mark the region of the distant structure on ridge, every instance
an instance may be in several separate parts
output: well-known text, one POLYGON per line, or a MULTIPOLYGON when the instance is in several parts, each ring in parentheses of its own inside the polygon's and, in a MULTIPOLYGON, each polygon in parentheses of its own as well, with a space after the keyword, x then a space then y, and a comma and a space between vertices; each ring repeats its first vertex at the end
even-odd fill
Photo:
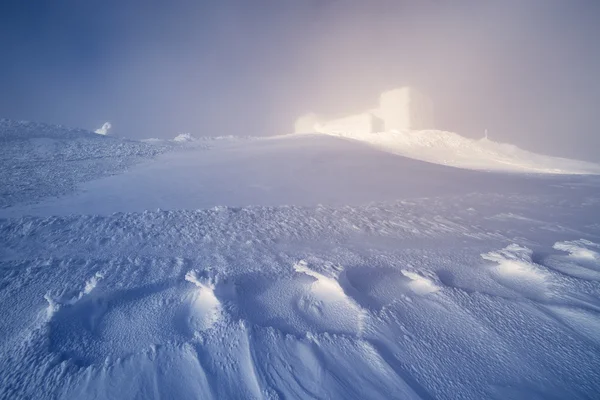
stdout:
POLYGON ((326 119, 312 113, 302 116, 295 121, 295 133, 308 133, 312 132, 329 133, 340 133, 359 134, 396 130, 400 131, 434 129, 433 104, 430 99, 409 87, 403 87, 381 93, 378 107, 361 113, 340 118, 332 119, 326 119))

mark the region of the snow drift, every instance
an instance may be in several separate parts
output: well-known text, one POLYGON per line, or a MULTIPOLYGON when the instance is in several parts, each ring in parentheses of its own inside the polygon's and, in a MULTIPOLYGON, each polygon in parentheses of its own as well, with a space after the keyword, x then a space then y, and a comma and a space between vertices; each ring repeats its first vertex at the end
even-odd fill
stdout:
POLYGON ((467 138, 452 132, 436 130, 418 130, 396 131, 392 130, 387 132, 369 133, 340 132, 327 134, 363 142, 384 151, 403 156, 432 163, 468 169, 480 170, 559 174, 600 174, 600 165, 593 163, 538 154, 521 149, 513 145, 495 142, 486 138, 476 140, 467 138))
POLYGON ((102 126, 102 127, 96 130, 95 131, 96 134, 103 135, 108 135, 110 130, 112 127, 111 123, 109 122, 105 122, 102 126))
POLYGON ((442 156, 464 154, 471 163, 479 153, 483 169, 499 156, 532 162, 521 150, 483 141, 470 141, 449 133, 395 133, 357 137, 317 135, 290 135, 265 139, 222 139, 209 141, 139 143, 87 133, 80 135, 54 127, 36 138, 5 130, 0 155, 1 200, 14 206, 3 209, 0 225, 0 399, 118 399, 123 398, 230 399, 512 399, 591 399, 600 394, 600 223, 600 176, 489 173, 453 168, 412 159, 429 154, 439 164, 442 156), (55 186, 72 190, 60 197, 30 204, 55 186), (129 156, 142 161, 127 169, 129 156))

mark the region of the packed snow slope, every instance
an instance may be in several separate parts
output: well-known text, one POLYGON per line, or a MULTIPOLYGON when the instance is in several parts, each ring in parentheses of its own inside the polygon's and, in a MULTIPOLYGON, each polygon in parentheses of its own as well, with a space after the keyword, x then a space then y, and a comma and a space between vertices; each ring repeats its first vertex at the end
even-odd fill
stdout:
POLYGON ((486 137, 479 140, 473 140, 452 132, 433 130, 414 130, 410 131, 394 131, 375 133, 360 133, 332 132, 324 134, 356 140, 363 142, 385 151, 411 158, 438 164, 476 170, 539 173, 562 174, 600 174, 600 165, 593 163, 542 155, 523 150, 513 145, 495 142, 486 137))
MULTIPOLYGON (((149 210, 202 209, 216 206, 279 205, 358 205, 376 201, 391 201, 404 198, 459 194, 477 191, 500 193, 538 193, 549 190, 548 182, 558 179, 552 176, 543 177, 524 175, 514 176, 456 169, 386 153, 359 142, 321 134, 300 134, 261 139, 253 138, 212 140, 203 140, 200 147, 193 141, 178 142, 184 145, 177 151, 170 151, 161 155, 153 162, 138 163, 121 174, 115 174, 91 181, 81 182, 77 189, 59 197, 44 196, 44 185, 38 186, 43 200, 33 204, 22 204, 0 210, 0 217, 27 215, 110 214, 116 212, 129 212, 149 210)), ((47 183, 58 187, 65 186, 58 178, 47 183)), ((152 149, 163 142, 153 142, 145 145, 152 149)), ((37 171, 39 167, 30 163, 30 169, 37 171)), ((582 178, 573 176, 566 178, 575 181, 582 178)), ((20 170, 27 171, 26 163, 20 170)), ((105 159, 101 153, 99 159, 105 159)))
MULTIPOLYGON (((34 198, 30 189, 16 192, 0 221, 0 399, 199 399, 592 399, 600 390, 600 176, 501 174, 464 170, 418 161, 381 151, 359 142, 324 135, 294 135, 268 139, 232 139, 150 144, 169 147, 109 176, 75 182, 73 190, 58 197, 53 193, 34 198)), ((28 153, 2 158, 2 168, 41 169, 37 162, 24 163, 28 153)), ((95 153, 99 142, 85 140, 85 153, 95 153)), ((118 156, 99 153, 106 164, 116 163, 118 156)), ((59 187, 63 175, 47 175, 59 187)), ((74 163, 72 169, 87 168, 88 164, 74 163)))

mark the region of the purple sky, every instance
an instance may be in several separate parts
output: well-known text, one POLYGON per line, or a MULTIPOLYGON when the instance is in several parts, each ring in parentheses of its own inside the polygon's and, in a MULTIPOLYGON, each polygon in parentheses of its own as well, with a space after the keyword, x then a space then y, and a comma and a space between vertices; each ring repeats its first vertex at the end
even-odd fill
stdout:
POLYGON ((433 99, 436 107, 437 127, 472 137, 481 137, 486 127, 494 140, 510 142, 538 152, 600 161, 600 78, 600 0, 467 0, 463 1, 421 0, 295 0, 143 1, 29 1, 7 0, 0 2, 0 117, 40 121, 94 129, 111 120, 116 134, 131 137, 171 137, 182 131, 198 135, 270 135, 292 132, 295 117, 309 111, 331 114, 351 113, 375 104, 380 91, 402 85, 413 85, 433 99))

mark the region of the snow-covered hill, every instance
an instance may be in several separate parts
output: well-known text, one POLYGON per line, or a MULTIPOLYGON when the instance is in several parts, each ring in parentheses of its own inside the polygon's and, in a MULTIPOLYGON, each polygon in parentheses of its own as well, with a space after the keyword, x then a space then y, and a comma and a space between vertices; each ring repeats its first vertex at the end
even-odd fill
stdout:
POLYGON ((47 198, 34 204, 22 204, 0 210, 0 216, 40 215, 97 214, 107 215, 116 212, 140 212, 159 209, 168 210, 209 208, 223 205, 236 207, 252 205, 276 206, 281 205, 315 206, 320 204, 331 205, 360 205, 372 202, 485 191, 489 193, 544 193, 548 191, 548 182, 558 178, 551 176, 541 179, 525 175, 511 176, 450 168, 382 152, 363 143, 325 135, 286 135, 269 138, 249 138, 233 140, 210 141, 211 150, 196 145, 207 141, 186 142, 178 150, 163 154, 153 162, 142 163, 129 168, 126 172, 79 184, 78 189, 60 197, 47 198))
POLYGON ((169 150, 168 143, 153 144, 96 134, 90 131, 40 123, 0 119, 0 183, 0 209, 16 204, 31 203, 47 198, 66 194, 75 191, 79 184, 106 176, 110 176, 123 171, 135 164, 154 157, 169 150))
POLYGON ((423 130, 421 131, 395 131, 376 133, 328 133, 332 135, 362 141, 379 149, 403 156, 434 163, 462 168, 479 170, 521 172, 561 174, 600 174, 600 165, 581 161, 542 155, 523 150, 513 145, 495 142, 486 138, 478 140, 469 139, 452 132, 433 130, 423 130))
POLYGON ((27 140, 39 138, 64 140, 67 139, 86 139, 99 138, 99 136, 90 131, 78 128, 72 128, 56 125, 26 121, 18 121, 7 119, 0 119, 0 141, 4 143, 19 140, 27 140))
POLYGON ((470 195, 358 207, 253 207, 115 214, 111 216, 80 216, 0 220, 1 243, 0 303, 4 314, 0 326, 0 398, 116 399, 121 398, 257 398, 454 399, 560 398, 592 399, 599 390, 600 258, 600 227, 590 217, 599 213, 598 189, 565 186, 549 196, 470 195), (573 198, 590 196, 576 205, 573 198))
POLYGON ((292 135, 263 139, 251 138, 185 142, 159 141, 140 143, 86 133, 58 133, 53 127, 49 137, 13 139, 2 153, 0 170, 30 181, 2 187, 1 200, 11 206, 0 210, 0 399, 120 399, 124 398, 229 399, 591 399, 600 393, 600 213, 600 177, 591 175, 503 174, 452 168, 385 152, 364 142, 326 135, 292 135), (65 188, 65 181, 74 182, 70 190, 56 198, 38 197, 52 187, 65 188), (110 171, 111 176, 88 176, 90 169, 110 171), (131 156, 136 163, 121 167, 131 156))

